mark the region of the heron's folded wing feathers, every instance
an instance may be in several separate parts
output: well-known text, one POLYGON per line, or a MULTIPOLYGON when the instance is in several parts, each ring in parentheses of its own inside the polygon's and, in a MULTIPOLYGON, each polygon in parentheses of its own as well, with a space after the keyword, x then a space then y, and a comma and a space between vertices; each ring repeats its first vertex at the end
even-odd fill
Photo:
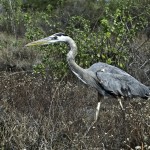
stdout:
POLYGON ((136 96, 142 97, 144 98, 149 96, 150 91, 149 88, 144 85, 131 76, 124 75, 120 74, 115 74, 104 72, 100 72, 100 71, 96 73, 97 77, 98 80, 101 85, 104 89, 110 93, 114 94, 115 95, 131 97, 138 97, 136 96))

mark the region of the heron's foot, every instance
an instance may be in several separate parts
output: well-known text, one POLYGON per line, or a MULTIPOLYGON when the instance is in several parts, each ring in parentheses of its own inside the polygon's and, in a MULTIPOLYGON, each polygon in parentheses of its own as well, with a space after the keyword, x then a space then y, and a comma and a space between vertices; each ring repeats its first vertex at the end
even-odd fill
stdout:
POLYGON ((88 128, 84 134, 83 138, 84 136, 85 138, 87 134, 88 134, 91 129, 92 127, 93 129, 95 122, 96 124, 96 120, 94 120, 90 126, 88 128))

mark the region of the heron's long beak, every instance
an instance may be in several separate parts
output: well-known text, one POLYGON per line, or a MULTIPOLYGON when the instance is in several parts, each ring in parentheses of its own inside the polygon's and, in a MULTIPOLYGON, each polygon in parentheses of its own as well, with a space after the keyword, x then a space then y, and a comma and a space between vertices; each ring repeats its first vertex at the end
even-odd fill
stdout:
POLYGON ((42 45, 46 45, 51 43, 49 41, 52 39, 49 37, 41 39, 40 40, 34 41, 25 45, 25 46, 29 46, 42 45))

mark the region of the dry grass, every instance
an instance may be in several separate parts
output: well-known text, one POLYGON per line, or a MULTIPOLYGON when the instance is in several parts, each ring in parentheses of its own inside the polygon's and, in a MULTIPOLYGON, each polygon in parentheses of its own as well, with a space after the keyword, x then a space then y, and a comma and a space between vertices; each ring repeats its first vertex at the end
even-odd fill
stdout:
POLYGON ((51 149, 58 150, 77 150, 81 149, 96 150, 113 150, 120 149, 128 150, 135 149, 136 146, 141 146, 141 150, 148 150, 150 147, 150 101, 139 99, 124 102, 124 106, 126 109, 125 117, 122 112, 117 101, 113 99, 107 99, 103 102, 98 121, 85 138, 83 136, 89 125, 93 119, 95 110, 97 103, 96 99, 97 95, 96 91, 90 88, 84 86, 77 80, 64 77, 62 81, 56 81, 49 76, 49 75, 45 78, 39 75, 23 72, 9 74, 4 72, 0 77, 0 118, 0 149, 32 149, 47 150, 51 149))
POLYGON ((41 63, 41 58, 40 60, 41 55, 35 49, 33 50, 29 50, 23 46, 27 43, 26 42, 25 39, 20 39, 22 38, 15 39, 15 37, 10 35, 8 35, 5 33, 0 33, 0 71, 8 71, 12 72, 16 71, 31 70, 32 70, 33 66, 34 65, 40 63, 41 63))
POLYGON ((135 38, 135 39, 131 46, 130 51, 130 60, 131 58, 130 62, 127 67, 128 72, 130 73, 140 81, 145 84, 148 85, 150 85, 150 38, 148 41, 144 34, 139 34, 139 37, 135 38))

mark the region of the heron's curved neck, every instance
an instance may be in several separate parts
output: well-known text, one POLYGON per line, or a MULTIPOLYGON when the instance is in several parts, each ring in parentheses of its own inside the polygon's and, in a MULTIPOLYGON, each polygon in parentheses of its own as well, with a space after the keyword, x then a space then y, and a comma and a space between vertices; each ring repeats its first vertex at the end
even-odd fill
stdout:
POLYGON ((70 67, 73 72, 78 74, 79 76, 80 74, 83 70, 80 66, 76 64, 75 59, 76 54, 77 56, 77 46, 73 39, 71 38, 69 38, 67 42, 68 42, 70 49, 70 50, 67 55, 67 60, 70 67))

